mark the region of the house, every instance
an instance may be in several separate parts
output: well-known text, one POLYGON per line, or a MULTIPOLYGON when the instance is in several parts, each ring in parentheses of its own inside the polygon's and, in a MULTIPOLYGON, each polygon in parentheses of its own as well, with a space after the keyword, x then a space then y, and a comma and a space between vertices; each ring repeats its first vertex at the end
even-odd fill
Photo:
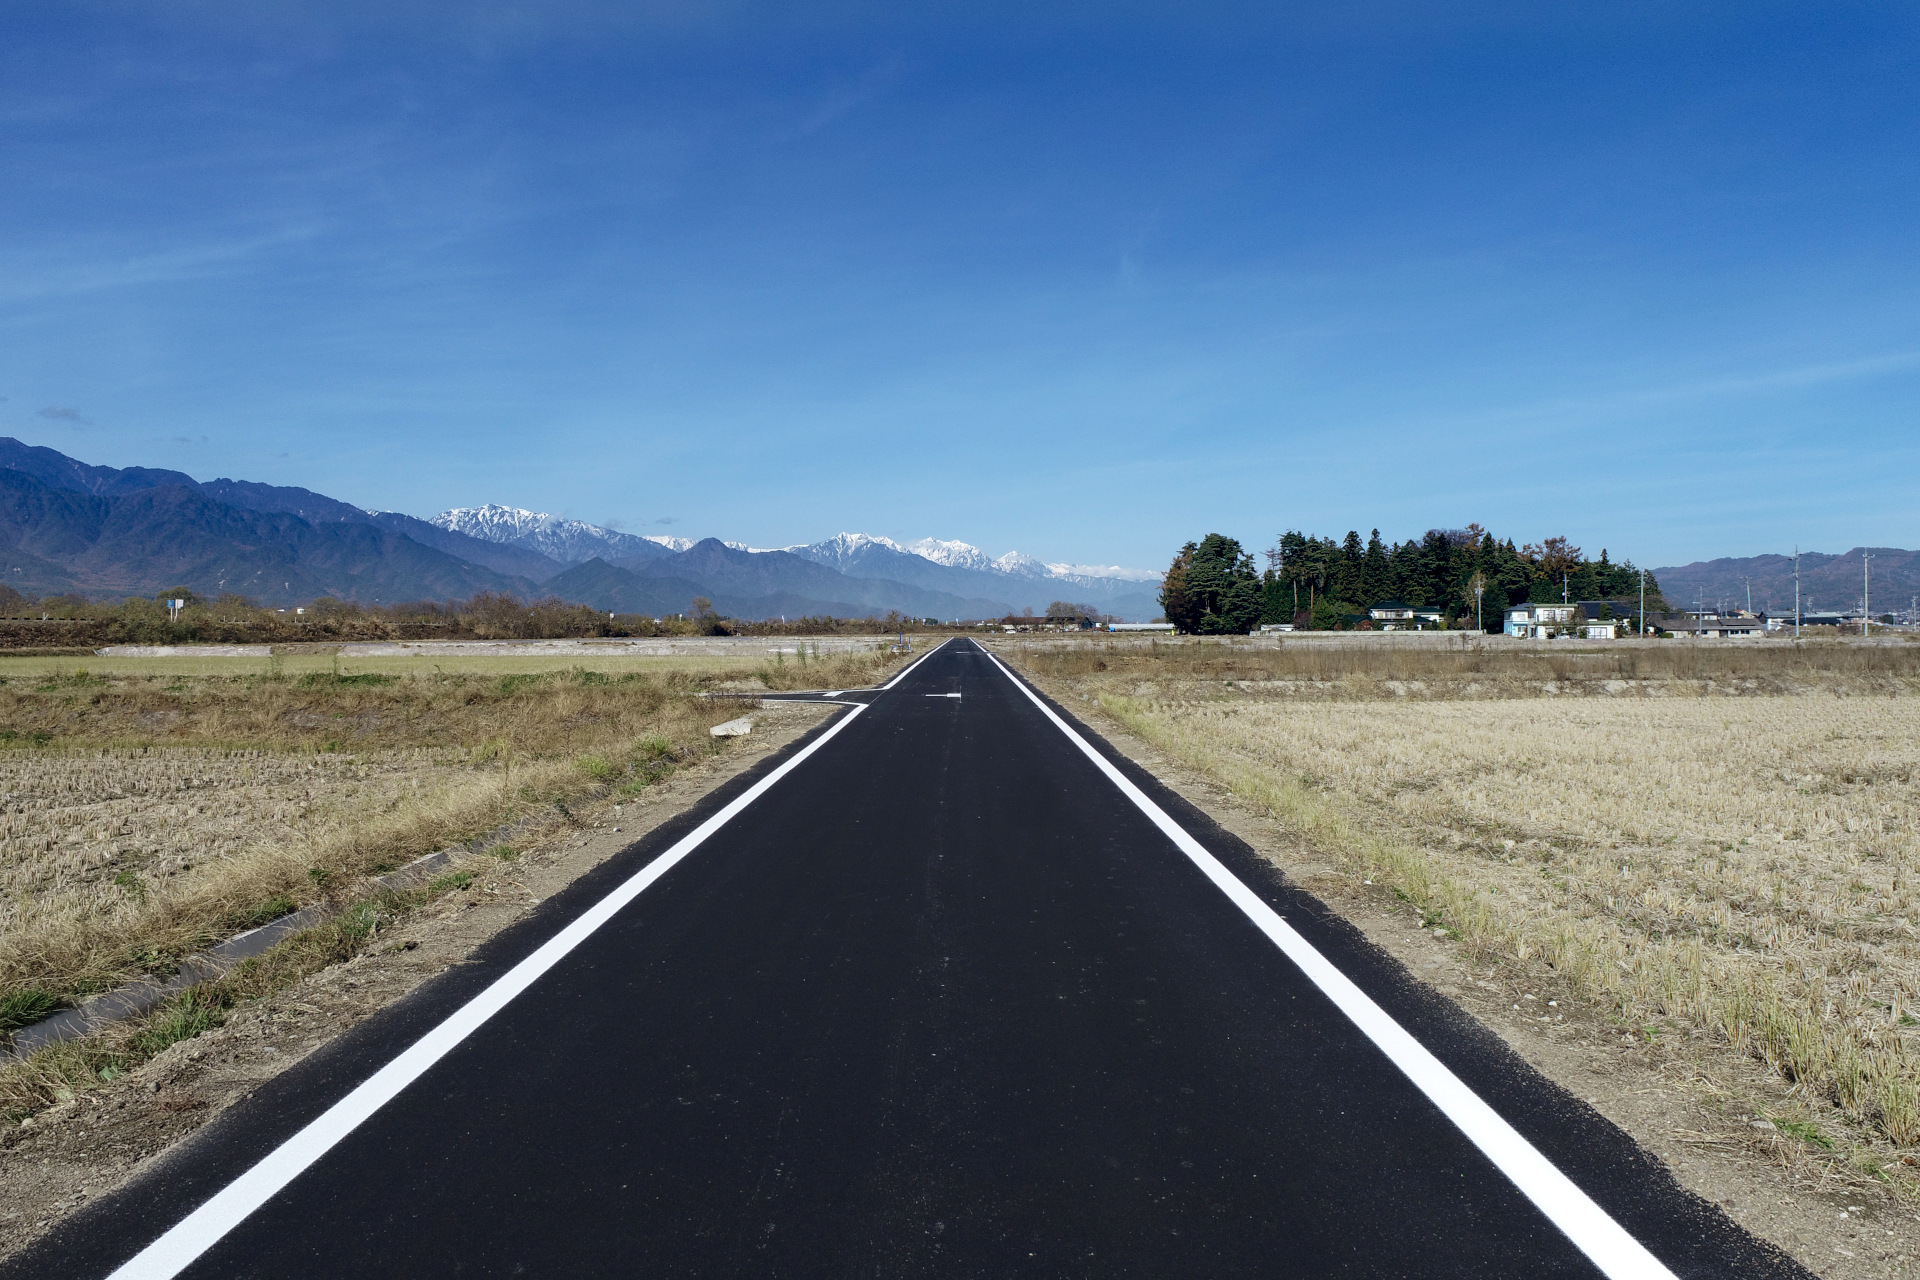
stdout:
POLYGON ((1668 616, 1657 620, 1656 624, 1660 629, 1673 634, 1698 638, 1743 638, 1763 635, 1768 627, 1764 615, 1733 614, 1724 616, 1708 610, 1668 616))
POLYGON ((1640 612, 1637 600, 1630 598, 1615 598, 1611 599, 1583 600, 1574 602, 1583 612, 1586 618, 1596 620, 1617 620, 1621 632, 1630 634, 1634 628, 1633 624, 1640 612))
POLYGON ((1583 622, 1579 607, 1571 604, 1526 603, 1507 607, 1504 634, 1518 638, 1545 639, 1573 632, 1577 623, 1583 622))
MULTIPOLYGON (((1857 628, 1861 625, 1859 617, 1830 613, 1803 612, 1798 621, 1801 628, 1822 627, 1846 627, 1857 628)), ((1795 615, 1789 612, 1778 615, 1766 615, 1766 630, 1771 631, 1792 631, 1796 623, 1795 615)))
POLYGON ((1367 617, 1378 631, 1411 630, 1439 627, 1443 620, 1443 610, 1433 607, 1409 605, 1399 601, 1385 601, 1370 607, 1367 617))

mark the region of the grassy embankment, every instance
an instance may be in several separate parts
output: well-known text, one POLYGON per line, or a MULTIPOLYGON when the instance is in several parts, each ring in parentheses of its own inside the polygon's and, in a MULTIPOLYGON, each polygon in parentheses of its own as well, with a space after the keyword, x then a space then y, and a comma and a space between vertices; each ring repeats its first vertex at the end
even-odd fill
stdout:
POLYGON ((741 712, 760 689, 865 685, 894 665, 893 656, 869 653, 808 660, 793 654, 759 661, 613 658, 595 665, 540 671, 508 659, 429 664, 420 659, 368 660, 343 671, 328 657, 291 672, 285 663, 227 659, 226 674, 159 672, 140 662, 0 667, 0 1031, 135 977, 168 974, 183 957, 236 932, 312 902, 330 901, 344 913, 265 959, 93 1044, 51 1050, 0 1074, 0 1108, 17 1114, 207 1026, 225 1004, 347 953, 429 892, 371 894, 365 877, 590 794, 636 793, 684 764, 728 749, 706 729, 741 712))
POLYGON ((1798 1130, 1822 1146, 1843 1137, 1858 1161, 1884 1174, 1890 1155, 1920 1142, 1920 828, 1920 648, 1701 648, 1675 647, 1555 652, 1465 652, 1164 644, 1144 647, 1022 647, 1013 656, 1063 697, 1085 697, 1146 741, 1217 780, 1321 851, 1392 887, 1487 961, 1548 966, 1567 986, 1618 1018, 1621 1035, 1705 1037, 1768 1064, 1823 1107, 1829 1131, 1798 1130))

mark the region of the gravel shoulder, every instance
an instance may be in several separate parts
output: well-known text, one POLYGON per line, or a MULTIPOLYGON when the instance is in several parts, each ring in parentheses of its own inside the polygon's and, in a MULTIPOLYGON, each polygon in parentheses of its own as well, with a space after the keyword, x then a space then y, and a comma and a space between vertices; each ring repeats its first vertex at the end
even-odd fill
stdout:
POLYGON ((1041 679, 1037 683, 1114 745, 1344 918, 1428 986, 1448 997, 1548 1078, 1589 1103, 1672 1170, 1678 1182, 1716 1204, 1751 1233, 1776 1244, 1817 1275, 1843 1280, 1920 1274, 1920 1206, 1870 1176, 1783 1134, 1759 1117, 1794 1110, 1791 1087, 1760 1065, 1731 1058, 1723 1048, 1685 1040, 1650 1043, 1556 985, 1550 970, 1511 961, 1475 964, 1461 944, 1423 929, 1420 911, 1337 863, 1280 823, 1254 811, 1209 777, 1175 761, 1078 696, 1041 679))
POLYGON ((522 853, 512 863, 478 857, 466 865, 478 873, 466 887, 447 892, 412 913, 359 954, 234 1011, 222 1026, 172 1046, 121 1078, 0 1131, 0 1259, 13 1254, 77 1209, 138 1177, 178 1143, 272 1078, 341 1033, 456 964, 540 903, 727 781, 779 751, 825 719, 832 710, 818 705, 784 704, 756 713, 753 737, 726 754, 683 769, 637 796, 573 805, 568 817, 555 813, 518 837, 522 853))

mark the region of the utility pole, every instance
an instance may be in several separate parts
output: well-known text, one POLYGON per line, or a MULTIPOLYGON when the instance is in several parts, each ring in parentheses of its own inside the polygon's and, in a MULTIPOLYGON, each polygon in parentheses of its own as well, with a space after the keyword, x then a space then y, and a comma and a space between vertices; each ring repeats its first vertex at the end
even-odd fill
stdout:
POLYGON ((1863 551, 1863 599, 1862 630, 1863 638, 1869 634, 1871 621, 1870 604, 1870 585, 1869 568, 1870 556, 1863 551))
POLYGON ((1743 579, 1745 584, 1747 600, 1747 612, 1750 617, 1753 613, 1752 606, 1751 577, 1743 579))
POLYGON ((1799 562, 1799 551, 1796 543, 1794 550, 1795 611, 1795 629, 1794 634, 1797 641, 1800 637, 1801 621, 1801 604, 1799 562))
POLYGON ((1645 614, 1645 571, 1643 567, 1639 572, 1639 609, 1638 618, 1640 634, 1644 637, 1647 633, 1645 614))

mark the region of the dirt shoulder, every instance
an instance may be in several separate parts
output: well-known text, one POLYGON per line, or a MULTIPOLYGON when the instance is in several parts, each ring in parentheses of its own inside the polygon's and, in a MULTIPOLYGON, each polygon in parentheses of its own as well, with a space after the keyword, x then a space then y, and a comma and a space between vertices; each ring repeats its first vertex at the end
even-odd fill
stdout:
POLYGON ((11 1255, 61 1221, 68 1213, 134 1179, 156 1158, 262 1084, 340 1034, 453 965, 543 901, 725 783, 789 745, 830 715, 830 708, 784 703, 755 714, 756 732, 727 753, 683 769, 636 796, 574 805, 565 817, 557 811, 517 837, 521 856, 510 862, 478 855, 462 865, 472 875, 466 886, 448 889, 396 923, 354 956, 233 1011, 222 1026, 171 1046, 134 1071, 0 1132, 0 1257, 11 1255))
POLYGON ((1819 1275, 1845 1280, 1920 1274, 1920 1207, 1864 1171, 1820 1153, 1760 1117, 1798 1113, 1792 1087, 1756 1062, 1745 1062, 1706 1042, 1658 1038, 1652 1043, 1558 985, 1550 969, 1505 958, 1477 962, 1456 938, 1435 938, 1417 909, 1272 818, 1254 811, 1216 781, 1179 763, 1073 692, 1043 679, 1035 682, 1127 755, 1327 905, 1427 985, 1448 997, 1548 1078, 1585 1100, 1671 1169, 1678 1182, 1718 1205, 1747 1230, 1776 1244, 1819 1275))

